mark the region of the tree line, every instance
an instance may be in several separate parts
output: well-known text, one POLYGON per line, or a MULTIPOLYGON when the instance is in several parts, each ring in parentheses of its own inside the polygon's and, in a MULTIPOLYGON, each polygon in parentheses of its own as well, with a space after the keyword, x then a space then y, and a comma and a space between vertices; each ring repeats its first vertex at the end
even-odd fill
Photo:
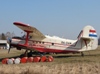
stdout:
POLYGON ((7 38, 13 38, 11 37, 15 36, 14 32, 10 33, 12 32, 9 32, 5 33, 1 33, 0 36, 0 40, 7 40, 7 38))

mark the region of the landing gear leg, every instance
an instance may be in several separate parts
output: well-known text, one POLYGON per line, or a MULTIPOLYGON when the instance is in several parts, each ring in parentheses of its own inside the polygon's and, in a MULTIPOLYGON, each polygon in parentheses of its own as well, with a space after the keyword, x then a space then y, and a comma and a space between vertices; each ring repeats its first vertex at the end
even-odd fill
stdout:
POLYGON ((32 50, 30 50, 29 54, 28 52, 28 57, 32 57, 32 50))
POLYGON ((46 53, 41 52, 39 53, 38 54, 38 55, 43 56, 47 55, 46 54, 46 53))
POLYGON ((81 54, 82 58, 84 55, 84 53, 82 51, 81 54))
POLYGON ((27 54, 28 50, 26 50, 25 53, 20 55, 21 59, 23 57, 27 57, 27 54))
POLYGON ((28 50, 26 50, 24 54, 25 57, 27 57, 27 54, 28 50))

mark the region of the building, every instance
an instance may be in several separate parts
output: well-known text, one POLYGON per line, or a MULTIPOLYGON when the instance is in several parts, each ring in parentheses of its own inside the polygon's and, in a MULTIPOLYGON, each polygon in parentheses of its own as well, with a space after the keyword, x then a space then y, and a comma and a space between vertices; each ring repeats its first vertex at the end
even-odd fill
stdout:
POLYGON ((9 45, 7 41, 8 40, 0 40, 0 48, 7 49, 9 49, 9 45))

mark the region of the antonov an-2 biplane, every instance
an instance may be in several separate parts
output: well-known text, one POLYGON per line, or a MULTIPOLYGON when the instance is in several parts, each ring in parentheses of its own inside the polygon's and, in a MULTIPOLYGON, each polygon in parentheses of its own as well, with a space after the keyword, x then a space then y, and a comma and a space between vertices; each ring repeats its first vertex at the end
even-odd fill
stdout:
MULTIPOLYGON (((29 51, 27 50, 33 51, 31 50, 35 50, 39 52, 48 53, 76 53, 80 52, 83 54, 81 55, 85 55, 83 53, 84 51, 95 50, 98 46, 97 34, 95 29, 91 26, 87 26, 83 28, 79 34, 79 35, 76 40, 73 40, 62 38, 55 36, 44 35, 38 30, 34 27, 32 27, 27 24, 26 24, 19 22, 15 22, 12 24, 16 25, 19 28, 26 32, 26 38, 24 39, 19 39, 17 42, 12 40, 11 42, 11 46, 17 47, 16 48, 21 50, 22 49, 26 49, 25 53, 23 54, 25 54, 29 51)), ((9 48, 9 50, 8 53, 10 50, 9 48)))

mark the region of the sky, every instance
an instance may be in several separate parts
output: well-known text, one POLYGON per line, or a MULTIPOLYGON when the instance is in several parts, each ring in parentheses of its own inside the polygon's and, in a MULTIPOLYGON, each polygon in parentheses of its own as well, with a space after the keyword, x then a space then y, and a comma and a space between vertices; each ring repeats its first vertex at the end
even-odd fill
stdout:
POLYGON ((22 36, 21 35, 22 30, 21 30, 17 27, 13 25, 13 22, 22 22, 30 25, 35 27, 41 32, 45 35, 47 34, 51 36, 56 36, 63 37, 69 39, 76 39, 79 33, 84 27, 84 26, 89 25, 93 26, 97 31, 98 37, 100 34, 100 0, 0 0, 0 33, 13 32, 18 36, 22 36))

